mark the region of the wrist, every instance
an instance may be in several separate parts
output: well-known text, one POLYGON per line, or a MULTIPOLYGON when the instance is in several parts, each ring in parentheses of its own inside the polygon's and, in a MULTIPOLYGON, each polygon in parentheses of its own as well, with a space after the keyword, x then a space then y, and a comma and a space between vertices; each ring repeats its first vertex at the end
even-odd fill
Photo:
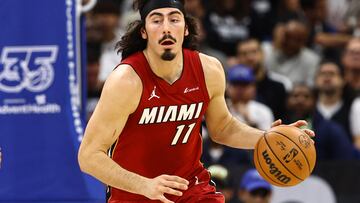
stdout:
POLYGON ((266 132, 267 131, 262 130, 261 129, 260 134, 257 141, 258 143, 258 140, 265 136, 266 132))
POLYGON ((136 188, 136 193, 143 196, 147 196, 147 191, 149 191, 149 185, 150 179, 146 177, 140 176, 139 175, 139 180, 137 181, 136 188))

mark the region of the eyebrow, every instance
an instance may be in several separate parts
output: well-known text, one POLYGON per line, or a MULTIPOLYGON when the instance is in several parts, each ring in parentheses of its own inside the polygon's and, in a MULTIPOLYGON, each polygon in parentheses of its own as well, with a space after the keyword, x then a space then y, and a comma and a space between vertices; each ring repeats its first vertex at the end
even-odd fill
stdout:
MULTIPOLYGON (((163 16, 165 15, 159 12, 154 12, 150 14, 149 17, 149 18, 155 15, 158 16, 163 16)), ((177 11, 172 11, 166 15, 170 16, 176 14, 182 15, 181 14, 181 12, 177 11)))
POLYGON ((182 14, 178 11, 173 11, 168 14, 169 16, 172 15, 177 14, 181 15, 182 14))
POLYGON ((163 16, 163 14, 158 12, 154 12, 150 14, 149 17, 149 18, 155 15, 159 16, 163 16))

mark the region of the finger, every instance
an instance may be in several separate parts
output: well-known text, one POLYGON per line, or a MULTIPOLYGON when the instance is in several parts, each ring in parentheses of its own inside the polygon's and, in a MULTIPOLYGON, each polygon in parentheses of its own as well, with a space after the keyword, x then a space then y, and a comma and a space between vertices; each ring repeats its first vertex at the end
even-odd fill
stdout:
POLYGON ((311 137, 314 137, 315 135, 314 131, 313 131, 309 129, 304 129, 303 131, 308 135, 311 137))
POLYGON ((307 124, 308 123, 304 120, 299 120, 291 124, 290 125, 290 126, 294 126, 299 128, 303 126, 306 126, 307 124))
POLYGON ((175 181, 179 183, 182 183, 188 185, 189 183, 189 181, 185 179, 178 176, 176 176, 164 175, 164 178, 169 181, 175 181))
POLYGON ((180 183, 172 181, 164 181, 164 185, 168 187, 176 189, 187 190, 188 188, 188 186, 186 184, 182 183, 180 183))
POLYGON ((277 119, 279 120, 274 121, 271 126, 272 127, 274 127, 282 124, 282 120, 281 119, 277 119))
POLYGON ((160 190, 164 193, 169 194, 177 196, 182 196, 183 193, 180 191, 173 189, 169 187, 164 187, 160 190))
POLYGON ((173 203, 175 202, 168 200, 163 194, 159 199, 161 202, 166 203, 173 203))

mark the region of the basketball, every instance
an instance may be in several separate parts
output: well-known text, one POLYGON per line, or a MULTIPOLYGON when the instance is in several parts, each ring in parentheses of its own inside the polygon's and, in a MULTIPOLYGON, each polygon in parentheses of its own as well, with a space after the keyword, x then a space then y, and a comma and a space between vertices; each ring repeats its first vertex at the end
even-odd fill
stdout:
POLYGON ((311 173, 315 165, 316 157, 316 153, 314 145, 310 137, 297 127, 282 125, 271 128, 267 131, 264 136, 260 138, 255 147, 254 152, 254 162, 256 168, 262 177, 270 183, 276 186, 284 187, 296 185, 306 179, 311 173))

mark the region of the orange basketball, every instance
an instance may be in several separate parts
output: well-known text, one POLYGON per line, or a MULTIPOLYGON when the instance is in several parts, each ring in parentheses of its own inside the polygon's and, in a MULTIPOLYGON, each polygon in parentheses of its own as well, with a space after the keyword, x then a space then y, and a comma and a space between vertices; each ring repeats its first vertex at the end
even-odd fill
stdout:
POLYGON ((254 162, 256 168, 262 177, 270 183, 274 185, 283 187, 296 185, 306 179, 311 173, 315 165, 316 157, 316 153, 314 145, 310 137, 297 127, 288 126, 284 125, 280 125, 272 128, 266 132, 264 136, 257 142, 254 152, 254 162))

